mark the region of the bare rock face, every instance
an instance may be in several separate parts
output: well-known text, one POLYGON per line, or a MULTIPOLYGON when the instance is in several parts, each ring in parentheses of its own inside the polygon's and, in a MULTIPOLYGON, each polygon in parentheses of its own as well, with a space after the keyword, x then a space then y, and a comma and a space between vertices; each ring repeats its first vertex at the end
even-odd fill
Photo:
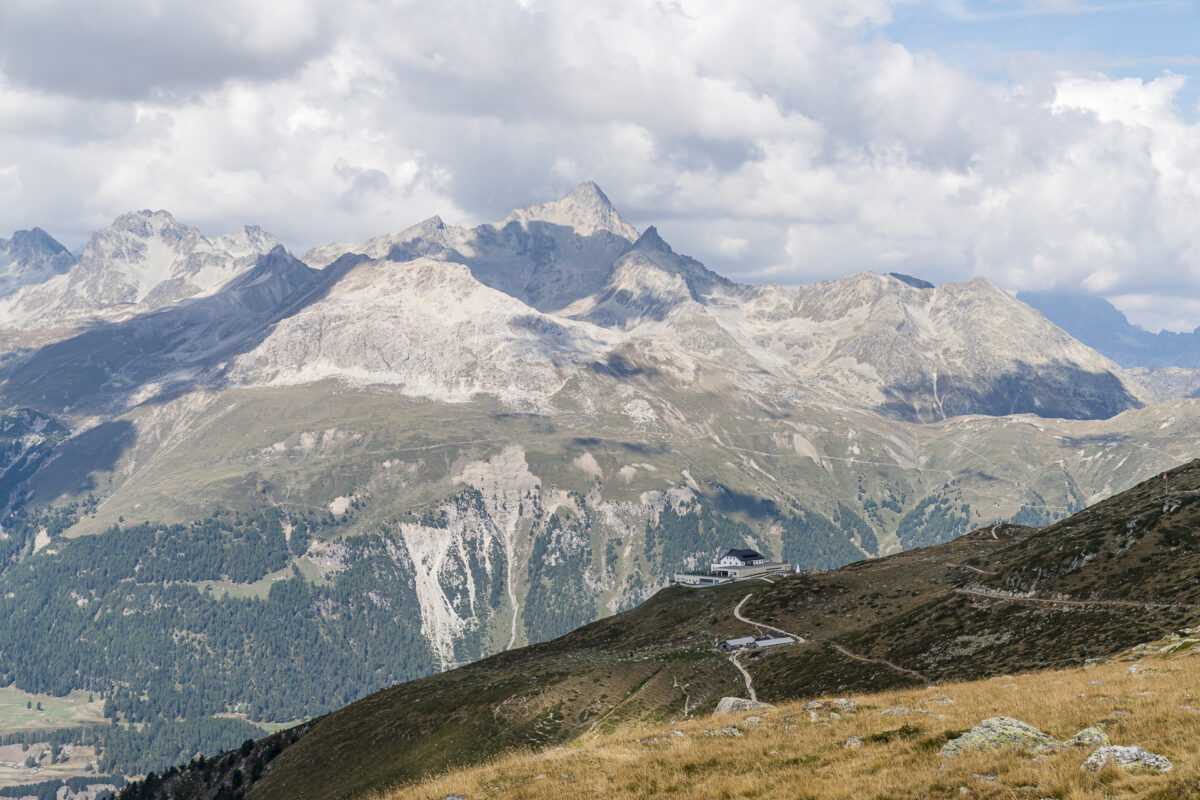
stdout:
POLYGON ((111 226, 93 234, 79 261, 39 282, 26 281, 25 286, 0 303, 0 325, 16 328, 53 327, 120 309, 127 313, 147 310, 186 298, 211 292, 251 267, 259 256, 280 245, 277 239, 256 226, 247 226, 215 239, 206 238, 198 229, 181 224, 167 212, 143 210, 122 215, 111 226))
POLYGON ((738 697, 724 697, 719 701, 714 713, 719 715, 728 714, 734 714, 746 711, 766 710, 775 707, 769 704, 738 697))
POLYGON ((75 262, 75 257, 62 245, 41 229, 36 227, 31 230, 16 231, 10 239, 0 239, 0 297, 5 297, 25 286, 39 284, 67 271, 75 262))
POLYGON ((1149 770, 1163 772, 1171 770, 1174 766, 1166 757, 1150 753, 1141 747, 1133 746, 1103 746, 1092 753, 1081 767, 1084 771, 1097 772, 1111 764, 1127 770, 1149 770))
POLYGON ((1006 717, 996 717, 987 719, 957 738, 951 740, 944 745, 941 751, 942 757, 955 757, 964 753, 997 751, 1004 750, 1029 755, 1040 755, 1057 749, 1060 745, 1053 737, 1021 721, 1006 717))

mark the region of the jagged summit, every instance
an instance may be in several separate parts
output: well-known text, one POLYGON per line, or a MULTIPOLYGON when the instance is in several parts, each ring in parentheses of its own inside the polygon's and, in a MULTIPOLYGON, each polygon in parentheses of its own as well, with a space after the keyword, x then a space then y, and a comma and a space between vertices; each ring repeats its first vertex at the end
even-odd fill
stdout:
POLYGON ((661 237, 655 225, 650 225, 635 242, 634 247, 641 250, 650 249, 659 250, 672 253, 674 252, 666 242, 661 237))
POLYGON ((10 239, 0 239, 0 297, 8 295, 27 285, 38 284, 66 271, 75 263, 75 258, 64 246, 39 227, 28 230, 17 230, 10 239))
POLYGON ((13 250, 40 250, 55 254, 69 252, 67 248, 40 227, 35 227, 29 230, 21 230, 15 231, 9 244, 13 250))
POLYGON ((572 228, 579 236, 589 236, 602 231, 618 235, 632 242, 638 238, 637 229, 622 219, 608 198, 596 183, 589 181, 579 185, 561 199, 513 211, 498 226, 502 227, 513 222, 525 223, 540 222, 572 228))
POLYGON ((22 283, 21 288, 0 302, 0 325, 19 328, 58 327, 98 316, 127 315, 193 296, 210 293, 254 264, 255 258, 280 244, 277 238, 256 226, 246 226, 211 240, 194 227, 183 224, 166 211, 143 209, 120 214, 111 225, 92 234, 77 263, 63 248, 55 254, 67 267, 22 283))

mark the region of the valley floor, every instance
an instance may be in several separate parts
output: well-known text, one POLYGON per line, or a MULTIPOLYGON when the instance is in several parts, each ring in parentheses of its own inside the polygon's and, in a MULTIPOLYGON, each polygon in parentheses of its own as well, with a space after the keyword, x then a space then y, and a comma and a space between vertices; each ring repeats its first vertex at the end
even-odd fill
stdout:
POLYGON ((410 800, 448 797, 558 800, 563 797, 620 799, 677 797, 902 800, 933 798, 1050 798, 1061 800, 1104 798, 1200 798, 1200 658, 1196 640, 1176 635, 1098 664, 1064 670, 1042 671, 851 697, 859 704, 856 713, 832 714, 828 705, 814 713, 795 701, 768 710, 698 717, 651 727, 641 724, 604 735, 592 735, 544 752, 514 752, 486 764, 372 796, 372 800, 410 800), (946 760, 938 752, 948 739, 994 716, 1015 717, 1063 741, 1087 726, 1101 726, 1115 745, 1137 745, 1170 759, 1174 769, 1163 773, 1125 772, 1111 766, 1096 774, 1080 769, 1093 748, 1068 748, 1039 759, 1004 753, 974 754, 946 760), (863 740, 858 748, 844 746, 852 736, 863 740))

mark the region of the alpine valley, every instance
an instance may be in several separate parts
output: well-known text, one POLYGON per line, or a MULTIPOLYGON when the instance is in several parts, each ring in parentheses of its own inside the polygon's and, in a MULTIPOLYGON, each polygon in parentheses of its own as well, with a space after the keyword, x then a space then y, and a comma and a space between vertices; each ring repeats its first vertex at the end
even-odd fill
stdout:
MULTIPOLYGON (((982 279, 936 286, 906 275, 861 273, 800 288, 736 284, 672 249, 652 227, 640 232, 622 219, 599 188, 588 182, 564 197, 468 230, 433 219, 364 243, 319 246, 299 258, 256 226, 211 238, 160 211, 128 213, 94 235, 78 259, 39 228, 0 241, 0 722, 20 758, 0 757, 0 784, 27 784, 94 771, 120 777, 163 768, 335 710, 374 691, 556 637, 649 600, 676 570, 705 564, 724 548, 747 546, 802 568, 827 569, 950 540, 988 525, 1047 525, 1194 457, 1200 422, 1193 371, 1127 369, 1077 340, 1008 292, 982 279)), ((698 604, 724 604, 733 594, 716 592, 698 604)), ((678 615, 710 614, 683 604, 678 615)))

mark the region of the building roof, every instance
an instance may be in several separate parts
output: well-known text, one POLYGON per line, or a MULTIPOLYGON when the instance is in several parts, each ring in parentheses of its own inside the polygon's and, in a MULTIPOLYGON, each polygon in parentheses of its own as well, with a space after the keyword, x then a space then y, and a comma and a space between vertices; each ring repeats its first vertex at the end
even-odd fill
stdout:
POLYGON ((726 554, 726 556, 733 556, 745 561, 764 559, 764 556, 756 551, 747 549, 731 549, 726 554))
POLYGON ((795 643, 795 638, 788 636, 781 636, 777 637, 761 637, 755 640, 756 647, 766 647, 790 644, 795 643))

